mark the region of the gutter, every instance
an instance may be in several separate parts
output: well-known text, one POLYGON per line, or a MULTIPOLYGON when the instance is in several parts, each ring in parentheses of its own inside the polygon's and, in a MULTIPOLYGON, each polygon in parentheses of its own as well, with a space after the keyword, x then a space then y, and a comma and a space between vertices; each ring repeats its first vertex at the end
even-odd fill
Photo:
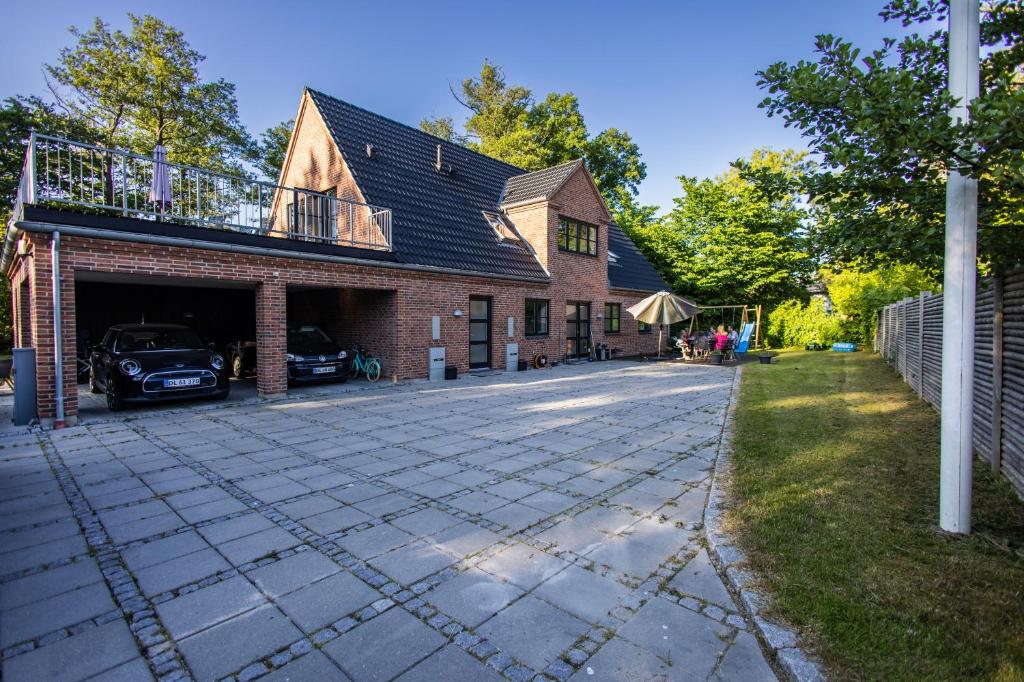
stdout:
POLYGON ((51 245, 51 282, 53 306, 54 359, 55 367, 55 409, 54 428, 61 428, 65 425, 64 410, 63 357, 62 350, 63 344, 60 276, 60 231, 53 231, 51 245))
POLYGON ((313 261, 369 267, 375 267, 438 274, 446 274, 509 281, 520 281, 542 284, 550 284, 550 279, 498 274, 442 267, 368 260, 349 257, 320 254, 298 253, 281 249, 218 243, 192 239, 141 234, 32 221, 16 221, 9 228, 0 262, 0 270, 6 274, 10 266, 13 246, 19 231, 46 234, 62 233, 71 236, 184 248, 313 261))

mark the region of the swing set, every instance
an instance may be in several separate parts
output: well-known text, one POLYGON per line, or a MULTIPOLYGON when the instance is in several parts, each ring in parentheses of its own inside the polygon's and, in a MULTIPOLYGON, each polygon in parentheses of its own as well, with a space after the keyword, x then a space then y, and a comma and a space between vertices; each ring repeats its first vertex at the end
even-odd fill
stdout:
POLYGON ((702 317, 712 320, 713 325, 722 324, 730 324, 739 334, 739 344, 735 351, 741 353, 747 351, 752 340, 754 349, 761 348, 760 337, 762 305, 734 304, 736 305, 705 305, 699 306, 699 312, 690 319, 689 331, 692 335, 700 326, 697 321, 702 317), (716 315, 704 311, 719 311, 716 315), (727 313, 731 318, 731 322, 726 320, 727 313), (737 316, 740 320, 737 326, 737 316))

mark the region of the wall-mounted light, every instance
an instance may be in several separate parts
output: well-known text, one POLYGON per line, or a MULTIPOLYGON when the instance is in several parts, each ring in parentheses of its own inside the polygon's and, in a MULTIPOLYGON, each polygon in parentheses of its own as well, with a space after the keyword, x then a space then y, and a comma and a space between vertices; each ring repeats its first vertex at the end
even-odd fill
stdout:
POLYGON ((455 309, 453 312, 453 316, 457 318, 461 318, 463 316, 463 312, 459 309, 455 309))
POLYGON ((601 320, 599 319, 603 319, 603 314, 601 313, 597 313, 596 315, 596 319, 601 320))

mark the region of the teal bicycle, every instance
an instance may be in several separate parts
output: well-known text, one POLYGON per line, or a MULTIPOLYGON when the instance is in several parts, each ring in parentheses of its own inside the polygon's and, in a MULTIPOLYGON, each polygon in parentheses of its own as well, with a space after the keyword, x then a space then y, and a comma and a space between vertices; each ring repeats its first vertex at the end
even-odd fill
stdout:
POLYGON ((378 381, 382 373, 382 366, 378 358, 366 352, 362 346, 358 345, 352 349, 353 359, 350 372, 353 378, 357 378, 360 374, 364 374, 369 382, 374 382, 378 381))

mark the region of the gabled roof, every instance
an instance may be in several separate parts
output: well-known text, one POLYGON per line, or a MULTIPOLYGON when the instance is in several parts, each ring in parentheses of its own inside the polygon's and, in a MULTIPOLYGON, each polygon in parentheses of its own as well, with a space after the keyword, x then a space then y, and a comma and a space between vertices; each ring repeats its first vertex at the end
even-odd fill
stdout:
MULTIPOLYGON (((583 163, 581 159, 531 173, 316 91, 307 90, 367 203, 392 210, 393 257, 400 262, 507 277, 546 281, 550 278, 526 243, 499 239, 484 213, 515 203, 552 196, 583 163), (439 144, 444 168, 441 173, 434 168, 439 144), (373 155, 367 155, 367 144, 373 145, 373 155)), ((668 288, 654 269, 616 225, 609 226, 609 284, 614 288, 654 291, 668 288)))
POLYGON ((503 206, 509 206, 528 201, 549 199, 559 190, 577 168, 583 164, 582 158, 548 168, 515 176, 507 179, 501 201, 503 206))
POLYGON ((503 188, 509 178, 524 172, 520 169, 313 90, 308 91, 347 164, 367 203, 392 210, 392 237, 395 256, 400 262, 520 278, 548 280, 548 274, 524 244, 499 242, 482 211, 495 211, 503 188), (439 144, 443 163, 451 168, 451 172, 438 172, 433 168, 439 144), (374 145, 372 158, 365 153, 367 143, 374 145))
POLYGON ((657 271, 643 255, 628 236, 614 223, 610 223, 608 230, 608 271, 609 287, 614 288, 655 292, 663 290, 672 291, 657 271))

